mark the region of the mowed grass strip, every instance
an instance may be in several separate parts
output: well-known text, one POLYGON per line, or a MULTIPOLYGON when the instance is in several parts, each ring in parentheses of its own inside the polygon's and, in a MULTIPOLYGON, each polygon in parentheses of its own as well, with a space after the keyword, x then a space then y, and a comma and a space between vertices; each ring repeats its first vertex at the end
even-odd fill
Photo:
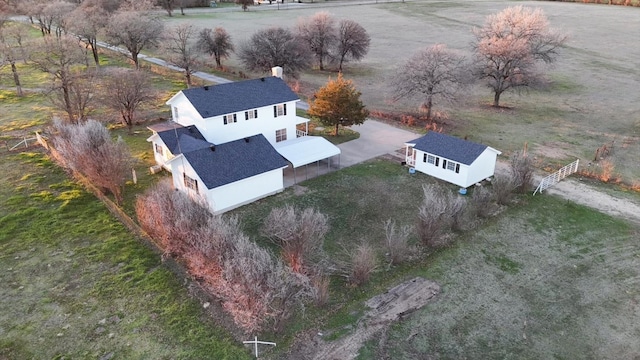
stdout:
POLYGON ((40 153, 1 155, 0 167, 4 175, 0 181, 0 300, 3 305, 0 309, 0 358, 16 359, 89 358, 109 357, 128 359, 249 359, 248 353, 210 320, 196 301, 190 298, 173 273, 160 263, 159 256, 136 240, 112 217, 98 200, 68 180, 64 173, 40 153))

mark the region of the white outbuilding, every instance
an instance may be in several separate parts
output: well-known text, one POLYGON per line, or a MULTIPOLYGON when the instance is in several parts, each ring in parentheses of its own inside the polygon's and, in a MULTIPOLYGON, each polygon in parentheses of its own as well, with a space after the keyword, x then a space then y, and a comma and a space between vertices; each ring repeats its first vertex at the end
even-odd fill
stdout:
POLYGON ((491 147, 436 132, 431 131, 422 137, 405 143, 406 149, 405 155, 407 164, 415 168, 415 170, 459 186, 462 188, 466 188, 485 179, 492 177, 494 174, 497 157, 501 152, 491 147))

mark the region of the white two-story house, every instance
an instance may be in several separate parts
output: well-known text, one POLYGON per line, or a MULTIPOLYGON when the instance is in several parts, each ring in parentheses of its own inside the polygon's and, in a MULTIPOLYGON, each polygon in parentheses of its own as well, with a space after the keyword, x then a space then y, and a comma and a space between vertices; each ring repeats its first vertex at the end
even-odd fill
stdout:
MULTIPOLYGON (((295 168, 339 155, 341 150, 322 137, 307 136, 307 119, 296 116, 296 104, 300 99, 279 76, 275 76, 223 84, 182 90, 166 102, 171 107, 173 124, 150 126, 154 134, 147 140, 152 143, 156 163, 172 173, 175 188, 203 199, 214 213, 220 213, 284 190, 283 170, 289 166, 295 168)), ((280 73, 274 68, 274 75, 280 73)))

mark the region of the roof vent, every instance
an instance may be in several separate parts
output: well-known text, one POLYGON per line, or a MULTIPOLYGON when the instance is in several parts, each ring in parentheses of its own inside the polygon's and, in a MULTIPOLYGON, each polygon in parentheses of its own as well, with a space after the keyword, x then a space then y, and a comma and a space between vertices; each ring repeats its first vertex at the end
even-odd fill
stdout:
POLYGON ((215 152, 215 145, 212 145, 209 147, 212 152, 215 152))
POLYGON ((263 83, 265 80, 265 78, 263 77, 260 79, 263 83))
POLYGON ((204 90, 207 91, 209 90, 209 86, 204 86, 204 90))
POLYGON ((244 140, 247 144, 248 143, 250 142, 250 138, 249 137, 245 137, 244 140))
POLYGON ((194 127, 192 126, 191 126, 187 127, 187 128, 189 132, 190 133, 194 133, 195 131, 194 132, 194 127))

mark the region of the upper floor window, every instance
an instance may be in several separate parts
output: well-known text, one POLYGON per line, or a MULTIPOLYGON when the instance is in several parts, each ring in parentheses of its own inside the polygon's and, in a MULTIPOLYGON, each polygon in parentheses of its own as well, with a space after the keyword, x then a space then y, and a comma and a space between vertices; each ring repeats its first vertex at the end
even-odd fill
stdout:
POLYGON ((197 194, 198 192, 198 181, 188 176, 184 173, 183 172, 184 185, 186 188, 194 190, 197 194))
POLYGON ((283 129, 277 130, 276 131, 276 142, 279 142, 287 140, 287 135, 286 128, 283 129))
POLYGON ((237 122, 237 118, 236 114, 229 114, 223 116, 223 123, 226 125, 231 123, 235 123, 237 122))
POLYGON ((285 116, 287 113, 286 104, 280 104, 274 106, 274 117, 285 116))
POLYGON ((245 120, 253 119, 258 117, 258 114, 257 109, 255 109, 253 110, 245 111, 245 120))
POLYGON ((161 155, 163 155, 163 147, 160 145, 159 144, 155 144, 155 152, 161 155))

